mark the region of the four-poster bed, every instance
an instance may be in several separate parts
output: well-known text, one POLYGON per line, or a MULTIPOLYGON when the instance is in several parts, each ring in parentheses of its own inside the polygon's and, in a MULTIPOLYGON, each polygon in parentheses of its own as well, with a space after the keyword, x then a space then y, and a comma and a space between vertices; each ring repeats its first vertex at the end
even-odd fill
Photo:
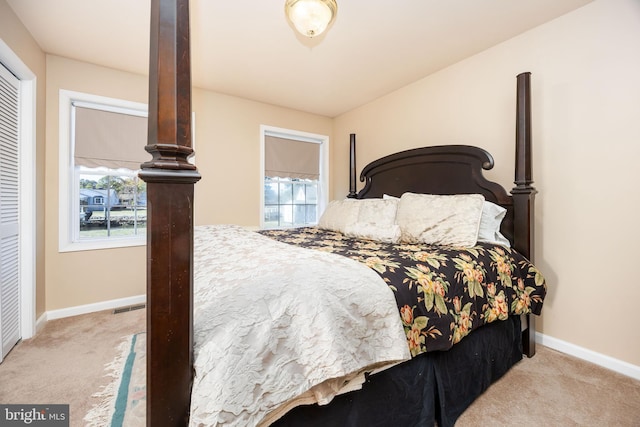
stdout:
MULTIPOLYGON (((193 152, 190 146, 191 120, 188 13, 188 0, 152 0, 149 120, 149 151, 154 158, 143 166, 140 175, 148 184, 147 381, 147 426, 188 425, 194 370, 193 288, 194 263, 193 186, 200 176, 186 158, 193 152)), ((474 331, 461 340, 450 338, 456 345, 445 351, 420 350, 416 357, 371 376, 366 368, 362 390, 342 393, 327 405, 292 406, 272 420, 279 426, 312 425, 369 425, 372 421, 383 422, 384 412, 390 414, 384 403, 392 403, 389 393, 393 390, 402 403, 412 401, 412 412, 405 425, 436 422, 449 426, 472 401, 522 357, 522 352, 532 357, 535 351, 533 312, 539 315, 545 290, 544 283, 539 283, 526 309, 528 320, 521 336, 520 315, 514 314, 483 326, 485 314, 474 317, 474 331), (451 366, 460 372, 452 376, 451 366), (417 387, 421 393, 410 393, 417 387)), ((531 164, 529 72, 518 75, 517 104, 515 188, 508 194, 503 187, 484 178, 481 171, 493 168, 493 158, 484 150, 468 146, 443 146, 414 149, 390 155, 368 164, 362 171, 361 180, 366 181, 364 188, 357 193, 355 183, 355 137, 351 145, 351 178, 349 195, 354 201, 394 196, 403 199, 405 193, 440 195, 476 195, 507 210, 498 227, 518 254, 524 273, 517 283, 541 282, 533 266, 526 263, 533 257, 533 204, 536 191, 532 186, 531 164)), ((441 314, 461 317, 458 297, 444 297, 450 305, 445 308, 435 303, 441 314)), ((474 252, 500 252, 504 249, 487 246, 474 252)), ((403 361, 396 356, 389 356, 381 364, 403 361)), ((200 371, 196 384, 209 373, 200 371)), ((207 329, 202 318, 196 329, 207 329)), ((392 420, 401 420, 401 413, 394 413, 392 420)), ((488 291, 475 291, 476 295, 490 295, 488 291)), ((198 402, 202 402, 202 391, 198 389, 198 402)), ((198 352, 205 344, 196 342, 198 352)), ((401 311, 402 321, 406 321, 406 313, 401 311)), ((229 413, 223 415, 233 425, 229 413)), ((420 297, 417 302, 424 305, 424 297, 420 297)))

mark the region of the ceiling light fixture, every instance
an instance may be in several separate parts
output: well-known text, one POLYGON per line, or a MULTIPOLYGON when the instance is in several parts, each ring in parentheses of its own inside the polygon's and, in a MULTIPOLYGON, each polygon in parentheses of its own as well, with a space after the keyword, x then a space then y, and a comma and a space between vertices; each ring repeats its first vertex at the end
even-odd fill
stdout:
POLYGON ((337 5, 336 0, 286 0, 285 7, 285 12, 286 16, 296 29, 300 33, 304 36, 311 38, 318 36, 323 33, 326 29, 335 19, 337 12, 337 5))

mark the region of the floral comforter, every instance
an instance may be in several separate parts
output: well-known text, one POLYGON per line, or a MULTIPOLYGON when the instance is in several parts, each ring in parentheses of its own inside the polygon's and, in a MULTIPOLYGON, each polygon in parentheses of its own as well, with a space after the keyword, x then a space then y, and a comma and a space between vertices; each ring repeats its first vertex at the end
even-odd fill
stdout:
POLYGON ((413 356, 424 352, 449 349, 476 328, 493 321, 506 319, 511 314, 540 314, 546 292, 546 286, 544 278, 534 265, 516 251, 502 246, 480 243, 471 248, 393 244, 348 237, 340 233, 313 227, 292 229, 259 231, 264 235, 283 242, 327 252, 336 253, 363 263, 379 274, 394 293, 410 351, 413 356))

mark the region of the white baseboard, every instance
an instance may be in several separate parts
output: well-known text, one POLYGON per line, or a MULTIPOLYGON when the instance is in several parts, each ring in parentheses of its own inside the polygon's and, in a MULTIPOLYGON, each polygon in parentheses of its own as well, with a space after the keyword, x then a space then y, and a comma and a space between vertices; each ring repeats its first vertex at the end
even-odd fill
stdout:
POLYGON ((122 307, 147 303, 146 302, 146 294, 136 296, 112 300, 96 303, 49 311, 42 316, 46 316, 45 321, 68 317, 85 314, 122 307))
POLYGON ((555 338, 536 332, 536 342, 544 346, 575 357, 595 364, 638 380, 640 380, 640 367, 593 351, 567 342, 559 339, 555 338))

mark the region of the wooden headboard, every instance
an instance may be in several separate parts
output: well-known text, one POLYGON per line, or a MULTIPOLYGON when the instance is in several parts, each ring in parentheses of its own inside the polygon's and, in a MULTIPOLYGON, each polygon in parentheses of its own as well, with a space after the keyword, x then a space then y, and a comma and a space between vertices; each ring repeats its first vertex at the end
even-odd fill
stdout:
POLYGON ((478 147, 462 145, 447 145, 445 146, 432 146, 412 149, 392 154, 379 159, 367 165, 360 174, 360 181, 365 182, 365 186, 355 197, 360 198, 379 198, 385 194, 399 197, 406 192, 447 195, 454 194, 482 194, 485 198, 506 208, 508 213, 502 225, 502 232, 513 244, 513 199, 502 186, 485 178, 482 171, 491 169, 495 165, 492 156, 486 151, 478 147))

